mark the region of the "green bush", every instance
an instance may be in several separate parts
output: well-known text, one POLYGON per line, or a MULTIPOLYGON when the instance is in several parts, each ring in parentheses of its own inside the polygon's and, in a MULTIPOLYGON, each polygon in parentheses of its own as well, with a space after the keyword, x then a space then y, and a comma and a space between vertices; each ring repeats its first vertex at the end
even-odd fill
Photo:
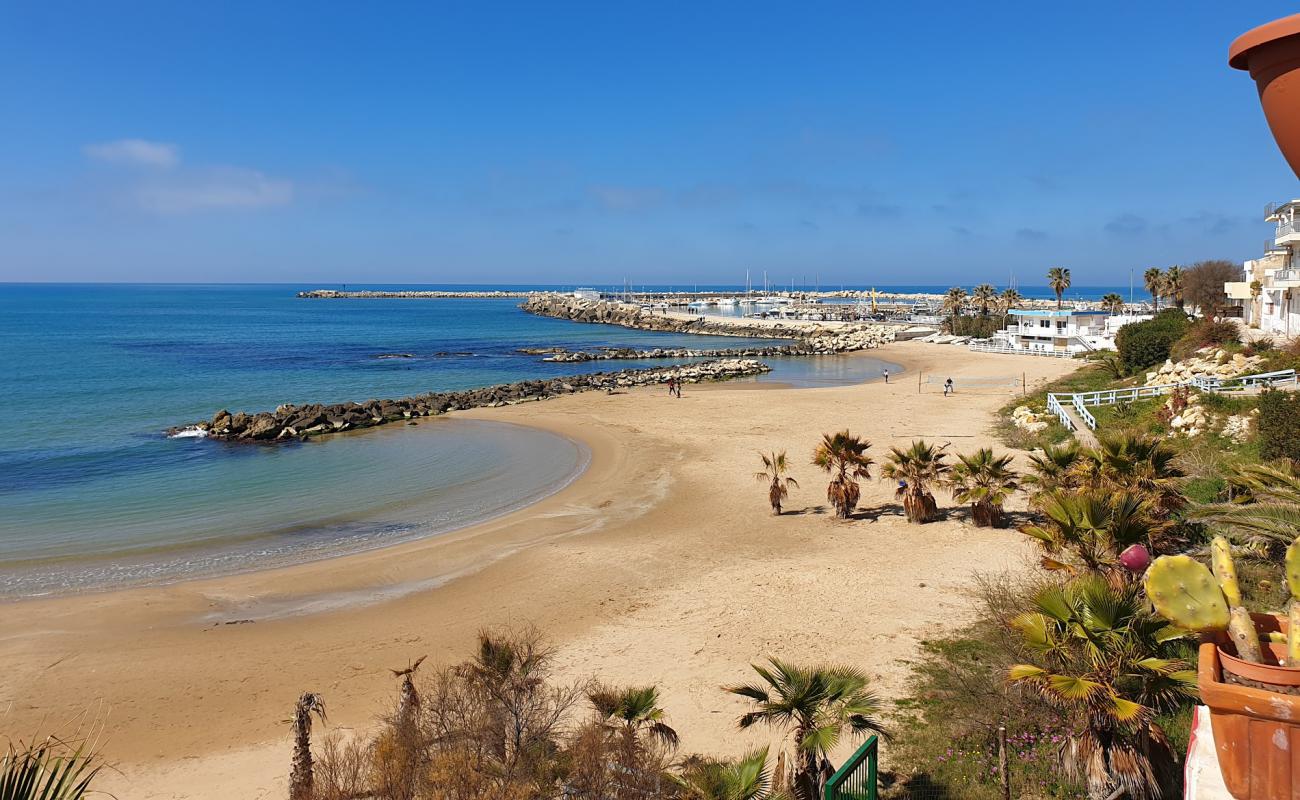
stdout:
POLYGON ((945 323, 952 335, 961 336, 969 336, 979 338, 989 338, 996 332, 1006 327, 1008 316, 996 314, 988 316, 974 315, 953 316, 945 323))
POLYGON ((1300 393, 1269 390, 1260 394, 1258 403, 1259 413, 1257 427, 1260 444, 1260 457, 1265 460, 1284 458, 1300 461, 1300 393))
POLYGON ((1116 336, 1116 344, 1124 369, 1131 375, 1169 359, 1173 345, 1188 331, 1189 323, 1186 314, 1179 309, 1167 309, 1150 320, 1124 325, 1116 336))

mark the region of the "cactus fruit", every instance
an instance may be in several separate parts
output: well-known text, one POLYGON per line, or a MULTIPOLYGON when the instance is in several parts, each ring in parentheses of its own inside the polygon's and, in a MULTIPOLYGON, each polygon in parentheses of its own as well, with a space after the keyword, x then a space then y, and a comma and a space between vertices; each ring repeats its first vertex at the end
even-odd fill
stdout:
POLYGON ((1151 561, 1149 551, 1142 544, 1133 544, 1120 553, 1118 559, 1121 565, 1126 569, 1135 574, 1141 574, 1147 569, 1151 561))
POLYGON ((1226 538, 1222 536, 1214 536, 1211 543, 1211 561, 1213 573, 1219 584, 1229 608, 1236 608, 1242 605, 1241 594, 1234 563, 1230 553, 1230 546, 1226 538))
POLYGON ((1189 556, 1162 556, 1154 562, 1147 571, 1145 581, 1146 592, 1159 614, 1181 628, 1196 632, 1225 631, 1229 625, 1229 610, 1222 593, 1210 570, 1189 556))

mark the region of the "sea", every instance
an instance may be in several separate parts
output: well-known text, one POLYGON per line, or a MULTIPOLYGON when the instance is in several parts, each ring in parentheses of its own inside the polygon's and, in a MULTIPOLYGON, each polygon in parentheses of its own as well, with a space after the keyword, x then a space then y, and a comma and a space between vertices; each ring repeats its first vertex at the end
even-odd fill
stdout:
MULTIPOLYGON (((241 445, 163 435, 166 428, 207 419, 218 409, 259 411, 285 403, 358 401, 669 362, 550 363, 518 351, 524 348, 674 347, 717 348, 772 344, 765 340, 655 333, 544 318, 522 312, 516 299, 299 299, 302 289, 561 289, 574 287, 510 286, 0 284, 0 598, 22 598, 170 582, 326 558, 450 531, 524 507, 563 488, 583 471, 590 456, 580 443, 543 431, 502 423, 439 418, 414 426, 396 425, 280 446, 241 445), (412 354, 413 358, 379 358, 390 353, 412 354)), ((807 387, 865 382, 902 368, 870 357, 767 358, 774 371, 757 379, 807 387)), ((880 291, 942 291, 934 287, 880 287, 880 291)))

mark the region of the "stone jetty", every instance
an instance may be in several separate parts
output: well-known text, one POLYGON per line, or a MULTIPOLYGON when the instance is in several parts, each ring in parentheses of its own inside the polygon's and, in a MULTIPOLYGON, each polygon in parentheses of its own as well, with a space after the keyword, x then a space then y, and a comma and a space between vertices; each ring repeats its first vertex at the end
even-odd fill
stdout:
POLYGON ((713 349, 661 348, 642 350, 630 348, 604 348, 592 351, 572 351, 561 348, 522 348, 519 352, 532 355, 545 355, 541 360, 547 362, 575 363, 604 360, 625 360, 699 358, 756 358, 778 356, 793 356, 812 355, 814 351, 800 344, 765 347, 713 349))
POLYGON ((896 331, 889 326, 870 324, 840 324, 829 326, 807 321, 771 321, 761 324, 733 318, 682 317, 657 314, 636 304, 602 300, 591 300, 553 293, 530 295, 520 307, 524 310, 539 315, 588 323, 611 324, 640 330, 725 336, 795 340, 802 349, 801 354, 829 354, 873 348, 894 340, 896 331))
POLYGON ((666 383, 670 378, 686 383, 724 380, 769 372, 769 367, 753 359, 719 359, 690 364, 524 381, 456 392, 430 393, 398 399, 371 400, 361 403, 282 405, 271 412, 254 413, 219 411, 209 420, 168 429, 168 436, 200 436, 227 441, 282 442, 371 427, 454 411, 482 407, 496 407, 587 391, 618 389, 666 383))

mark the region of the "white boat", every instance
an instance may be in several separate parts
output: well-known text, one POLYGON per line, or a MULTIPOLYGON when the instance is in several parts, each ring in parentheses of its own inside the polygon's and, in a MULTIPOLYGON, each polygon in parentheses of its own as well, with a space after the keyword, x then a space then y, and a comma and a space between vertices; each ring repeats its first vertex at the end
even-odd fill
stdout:
POLYGON ((738 303, 737 299, 732 297, 728 297, 724 298, 719 298, 716 303, 721 307, 735 307, 738 303))

